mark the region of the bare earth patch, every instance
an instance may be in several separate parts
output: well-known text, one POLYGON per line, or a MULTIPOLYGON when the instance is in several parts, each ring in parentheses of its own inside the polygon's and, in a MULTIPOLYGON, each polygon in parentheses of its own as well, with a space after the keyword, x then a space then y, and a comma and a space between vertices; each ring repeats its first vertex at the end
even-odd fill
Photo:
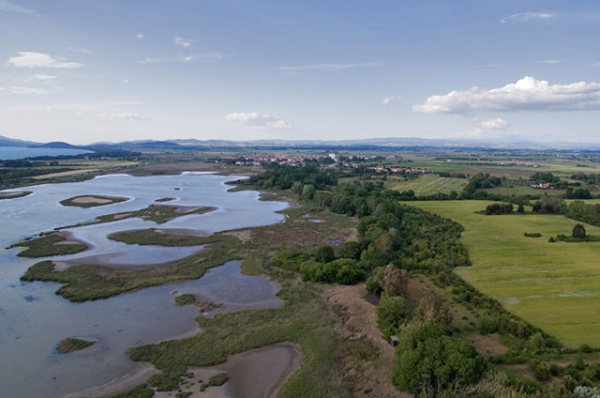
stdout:
POLYGON ((500 355, 505 353, 509 350, 506 346, 502 344, 500 340, 500 336, 496 334, 483 336, 478 334, 474 334, 467 337, 466 339, 468 343, 474 346, 481 355, 487 358, 493 356, 500 355))
POLYGON ((109 203, 112 201, 110 199, 100 198, 98 197, 86 196, 84 197, 79 197, 72 200, 73 203, 82 204, 104 204, 109 203))
MULTIPOLYGON (((201 368, 188 368, 185 376, 177 389, 183 393, 192 393, 189 398, 268 398, 275 397, 280 387, 285 381, 300 365, 302 361, 302 356, 296 345, 283 343, 269 346, 230 356, 225 363, 211 367, 201 368), (224 385, 220 386, 207 387, 204 391, 200 392, 200 386, 213 376, 224 372, 228 374, 229 379, 224 385)), ((172 392, 158 392, 153 396, 157 398, 175 397, 178 391, 172 392)))
POLYGON ((42 179, 46 179, 60 177, 71 176, 81 174, 89 173, 93 173, 99 171, 99 169, 85 169, 81 170, 74 170, 54 173, 37 176, 34 176, 33 179, 38 180, 42 179))
POLYGON ((235 237, 243 243, 246 243, 252 241, 252 231, 250 230, 245 230, 241 231, 237 231, 225 232, 223 235, 235 237))

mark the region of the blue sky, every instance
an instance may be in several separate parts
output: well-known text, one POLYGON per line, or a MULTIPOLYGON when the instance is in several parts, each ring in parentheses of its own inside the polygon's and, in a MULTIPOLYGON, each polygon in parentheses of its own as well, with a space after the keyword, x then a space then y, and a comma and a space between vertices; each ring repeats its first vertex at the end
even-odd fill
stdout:
POLYGON ((566 1, 504 0, 418 1, 338 0, 325 1, 153 0, 0 0, 0 136, 45 142, 60 140, 76 144, 145 139, 308 139, 335 140, 386 137, 407 137, 459 139, 600 142, 600 2, 593 0, 566 1))

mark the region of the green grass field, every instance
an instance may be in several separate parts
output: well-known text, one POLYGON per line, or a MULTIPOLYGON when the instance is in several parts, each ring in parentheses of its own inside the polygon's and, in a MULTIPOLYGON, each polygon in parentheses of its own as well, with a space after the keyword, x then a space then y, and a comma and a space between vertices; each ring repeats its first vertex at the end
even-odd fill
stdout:
POLYGON ((416 179, 405 181, 404 178, 388 177, 387 185, 392 189, 399 191, 404 191, 413 190, 416 196, 426 196, 437 193, 444 193, 449 194, 453 191, 460 193, 464 187, 468 182, 468 180, 463 178, 446 178, 433 175, 423 175, 416 179))
MULTIPOLYGON (((569 235, 576 222, 559 215, 507 215, 489 216, 474 213, 483 209, 491 202, 479 201, 441 201, 437 202, 411 202, 410 204, 452 219, 466 228, 462 240, 469 252, 474 266, 457 269, 459 274, 481 291, 497 299, 508 309, 533 324, 560 338, 563 342, 575 346, 585 343, 600 348, 600 261, 600 243, 570 243, 564 242, 548 243, 549 238, 558 234, 569 235), (542 233, 541 238, 526 238, 523 233, 542 233)), ((600 228, 585 225, 588 234, 600 237, 600 228)))

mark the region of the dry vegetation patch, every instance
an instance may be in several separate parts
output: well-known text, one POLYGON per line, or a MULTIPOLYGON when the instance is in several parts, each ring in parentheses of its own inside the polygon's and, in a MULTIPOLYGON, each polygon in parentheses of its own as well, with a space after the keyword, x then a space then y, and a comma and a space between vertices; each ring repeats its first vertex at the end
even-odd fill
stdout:
POLYGON ((334 311, 341 321, 337 331, 347 339, 352 340, 367 338, 379 349, 380 353, 376 361, 365 361, 361 363, 351 363, 346 365, 345 373, 354 379, 354 396, 385 397, 410 397, 410 395, 398 391, 391 383, 391 371, 395 361, 394 349, 382 338, 382 334, 376 322, 376 307, 366 299, 366 292, 364 284, 354 285, 355 286, 335 285, 327 288, 323 294, 323 299, 334 311))

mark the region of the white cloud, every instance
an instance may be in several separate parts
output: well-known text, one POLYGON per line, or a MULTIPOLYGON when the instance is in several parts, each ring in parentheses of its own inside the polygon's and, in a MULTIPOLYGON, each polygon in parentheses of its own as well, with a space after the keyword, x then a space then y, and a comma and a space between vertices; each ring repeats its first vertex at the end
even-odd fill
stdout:
POLYGON ((10 87, 0 87, 0 94, 4 94, 27 95, 32 95, 30 94, 41 95, 49 93, 46 89, 34 88, 15 86, 10 87))
POLYGON ((138 33, 135 37, 136 37, 136 39, 140 40, 144 39, 144 35, 142 33, 138 33))
POLYGON ((57 76, 50 75, 44 74, 33 74, 35 75, 21 76, 15 76, 11 77, 11 81, 12 80, 20 82, 27 82, 27 83, 36 81, 37 82, 41 82, 49 84, 50 83, 56 83, 58 80, 57 76))
POLYGON ((400 101, 402 97, 398 95, 392 95, 392 96, 384 98, 382 101, 383 106, 384 105, 388 105, 392 103, 395 103, 400 101))
POLYGON ((189 39, 184 39, 180 37, 175 37, 174 40, 174 44, 178 46, 186 48, 191 46, 193 40, 189 39))
POLYGON ((537 20, 547 20, 551 19, 555 17, 555 15, 550 13, 544 12, 524 12, 522 13, 513 14, 509 16, 502 19, 501 20, 502 23, 513 22, 525 22, 537 20))
POLYGON ((54 58, 48 54, 33 52, 18 52, 19 56, 10 57, 6 64, 17 67, 25 67, 32 68, 36 67, 57 68, 78 68, 84 66, 83 64, 74 62, 64 62, 63 58, 59 57, 54 58))
POLYGON ((209 59, 220 59, 224 57, 224 55, 219 53, 199 53, 201 54, 185 55, 181 54, 176 57, 165 57, 161 58, 157 57, 146 57, 138 62, 142 64, 150 64, 168 62, 189 62, 194 60, 209 59))
POLYGON ((292 66, 280 66, 279 69, 284 72, 291 74, 314 73, 335 72, 343 70, 356 68, 361 67, 365 67, 378 66, 382 64, 379 62, 371 62, 369 63, 324 63, 304 65, 292 66))
POLYGON ((424 113, 465 113, 473 111, 505 111, 538 110, 568 111, 575 110, 595 110, 600 109, 600 83, 592 83, 580 82, 564 85, 551 85, 546 81, 527 76, 515 83, 509 84, 503 87, 486 90, 478 87, 474 87, 466 91, 453 91, 445 95, 436 95, 430 97, 422 104, 412 106, 414 111, 424 113))
POLYGON ((149 64, 161 62, 162 59, 158 58, 149 57, 145 57, 144 59, 137 61, 140 63, 145 64, 149 64))
POLYGON ((5 0, 0 0, 0 12, 4 12, 25 13, 33 13, 33 11, 23 7, 15 5, 9 1, 5 0))
POLYGON ((98 115, 99 118, 105 120, 111 120, 109 121, 116 120, 149 120, 148 118, 144 117, 137 113, 129 112, 122 112, 120 113, 110 113, 112 114, 103 113, 98 115))
POLYGON ((505 120, 500 118, 496 118, 496 119, 485 120, 480 123, 481 127, 488 129, 502 129, 508 126, 508 122, 505 120))
POLYGON ((559 64, 563 62, 564 61, 557 59, 549 59, 547 60, 542 60, 537 62, 540 64, 550 65, 559 64))
POLYGON ((183 60, 186 61, 190 61, 198 59, 220 59, 224 57, 223 54, 217 53, 202 53, 198 54, 191 55, 185 56, 183 56, 183 60))
POLYGON ((71 46, 71 47, 68 48, 72 51, 88 54, 91 54, 92 52, 92 51, 85 49, 79 49, 71 46))
POLYGON ((43 74, 36 74, 32 76, 31 75, 32 79, 37 80, 45 81, 54 80, 58 78, 55 76, 43 74))
POLYGON ((285 129, 290 128, 293 126, 283 120, 268 114, 260 114, 255 112, 253 113, 232 113, 226 116, 227 120, 239 122, 241 125, 251 127, 260 128, 264 128, 285 129))

